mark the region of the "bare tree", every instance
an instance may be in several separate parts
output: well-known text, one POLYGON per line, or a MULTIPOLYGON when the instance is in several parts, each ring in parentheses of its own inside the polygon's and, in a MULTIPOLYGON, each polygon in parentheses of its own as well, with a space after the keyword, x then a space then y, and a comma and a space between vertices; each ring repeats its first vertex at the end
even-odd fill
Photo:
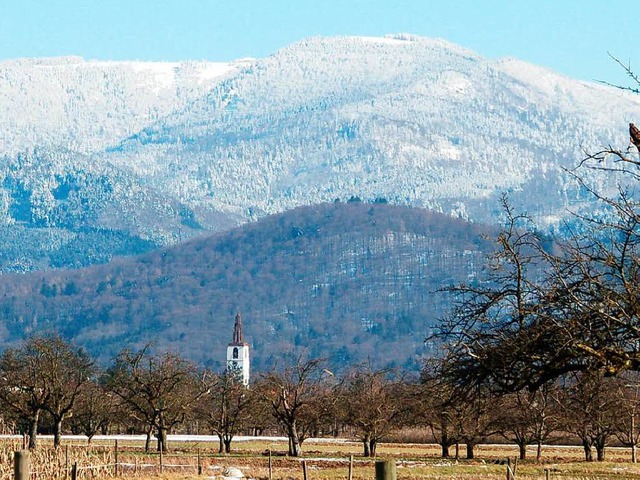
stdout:
MULTIPOLYGON (((450 341, 449 376, 467 384, 481 382, 503 390, 516 391, 524 387, 535 389, 570 372, 599 370, 611 375, 627 370, 640 370, 640 353, 637 347, 640 335, 640 201, 637 197, 637 185, 640 178, 640 131, 630 123, 631 140, 626 149, 609 146, 587 156, 571 173, 582 189, 590 194, 600 207, 592 212, 573 217, 579 228, 573 230, 569 240, 557 243, 551 253, 543 249, 530 228, 518 224, 521 217, 513 215, 506 206, 508 223, 498 241, 500 249, 488 264, 489 273, 477 284, 450 288, 458 296, 454 313, 443 325, 441 333, 450 341), (594 172, 618 182, 618 190, 612 193, 598 188, 598 182, 591 182, 588 175, 594 172), (535 269, 542 269, 546 275, 536 274, 535 269)), ((623 89, 637 93, 640 83, 629 67, 618 61, 636 86, 623 89)))
POLYGON ((201 389, 204 393, 195 406, 196 416, 204 421, 212 432, 219 437, 219 453, 230 453, 232 440, 239 431, 248 425, 249 415, 249 410, 254 400, 252 392, 246 387, 236 373, 226 371, 220 374, 205 371, 202 376, 202 384, 201 389))
POLYGON ((450 458, 450 448, 455 445, 459 444, 461 435, 459 423, 455 421, 454 413, 452 407, 452 398, 447 391, 439 389, 426 389, 426 406, 425 414, 422 421, 429 427, 436 442, 441 448, 441 458, 450 458))
POLYGON ((59 447, 63 421, 72 409, 84 385, 88 382, 93 370, 93 361, 86 353, 66 342, 56 335, 35 336, 28 339, 20 349, 6 349, 0 360, 1 379, 0 384, 0 398, 6 406, 25 419, 29 424, 29 448, 35 448, 37 444, 37 431, 41 413, 45 411, 51 415, 54 428, 54 446, 59 447))
POLYGON ((49 396, 49 392, 45 387, 43 379, 39 371, 39 365, 36 359, 16 349, 6 349, 0 360, 0 369, 2 373, 0 377, 0 397, 4 406, 13 412, 18 418, 28 423, 29 449, 37 448, 37 436, 40 417, 49 396))
POLYGON ((557 396, 557 385, 551 382, 543 385, 535 391, 521 390, 505 395, 500 417, 501 433, 505 438, 515 443, 519 448, 519 458, 522 460, 526 459, 526 450, 528 445, 536 444, 536 460, 541 461, 542 446, 558 428, 558 410, 555 400, 557 396))
POLYGON ((487 438, 500 432, 500 425, 502 409, 502 397, 494 394, 482 386, 476 386, 475 388, 467 389, 464 396, 456 399, 451 406, 454 421, 460 442, 466 445, 466 458, 472 460, 475 456, 475 446, 485 442, 487 438))
POLYGON ((500 248, 488 264, 489 273, 476 285, 452 287, 457 299, 453 315, 443 324, 441 333, 450 341, 447 375, 463 384, 485 383, 501 390, 516 391, 522 388, 536 389, 549 381, 571 372, 599 369, 612 375, 628 369, 640 370, 640 355, 635 347, 640 337, 640 246, 640 206, 629 193, 621 189, 617 199, 606 198, 591 190, 606 208, 600 216, 582 217, 582 233, 577 233, 568 241, 555 244, 560 251, 553 254, 544 250, 536 234, 516 228, 519 217, 508 213, 509 223, 498 239, 500 248))
POLYGON ((54 444, 56 448, 60 446, 63 420, 72 410, 83 389, 88 383, 93 375, 94 362, 82 349, 77 349, 57 336, 53 336, 39 343, 40 361, 46 384, 50 390, 50 394, 44 408, 51 416, 54 422, 54 444))
POLYGON ((616 425, 616 418, 619 414, 618 398, 612 394, 616 391, 614 378, 605 377, 599 372, 588 371, 573 375, 566 379, 565 388, 559 390, 559 396, 558 400, 562 413, 562 425, 568 431, 576 435, 582 442, 586 461, 593 461, 592 447, 596 449, 598 461, 605 461, 605 448, 610 438, 614 434, 616 425))
POLYGON ((392 431, 401 427, 404 419, 408 414, 410 404, 405 383, 401 381, 393 381, 389 379, 390 372, 386 370, 372 370, 370 366, 364 365, 353 369, 347 372, 343 381, 341 392, 340 410, 343 414, 345 423, 356 428, 363 446, 363 456, 368 457, 375 456, 377 444, 392 431))
POLYGON ((504 228, 496 240, 497 250, 488 258, 483 274, 471 284, 463 284, 445 288, 455 297, 453 313, 440 324, 438 335, 447 341, 447 359, 441 366, 442 374, 458 387, 472 386, 483 383, 497 389, 511 391, 532 385, 539 386, 547 380, 534 370, 540 365, 530 358, 547 345, 548 339, 534 333, 544 321, 540 307, 544 298, 543 275, 546 257, 541 239, 535 233, 530 219, 525 215, 516 214, 509 204, 507 198, 503 196, 502 204, 506 220, 504 228))
POLYGON ((90 444, 92 439, 97 433, 106 431, 108 425, 112 422, 113 418, 118 416, 121 412, 117 410, 117 402, 114 394, 110 391, 97 379, 93 379, 84 386, 80 392, 73 410, 73 414, 71 418, 71 428, 74 433, 86 435, 90 444))
POLYGON ((270 406, 273 416, 285 431, 289 440, 289 455, 298 457, 301 453, 301 446, 308 434, 316 429, 319 415, 323 412, 328 398, 324 395, 327 391, 326 387, 327 377, 334 376, 325 369, 323 360, 308 360, 300 357, 295 360, 293 364, 285 367, 282 371, 273 371, 263 376, 254 387, 262 399, 270 406))
POLYGON ((640 374, 637 372, 623 372, 616 381, 616 390, 611 393, 618 399, 619 415, 616 416, 616 422, 615 435, 622 445, 631 448, 631 459, 632 463, 637 463, 637 448, 640 444, 640 374))
POLYGON ((418 406, 416 423, 428 426, 437 444, 441 446, 441 458, 450 458, 450 447, 459 443, 460 439, 459 424, 454 421, 454 414, 453 407, 456 397, 455 389, 446 381, 441 372, 441 359, 432 358, 427 361, 421 375, 421 383, 418 393, 419 397, 414 404, 418 406))
POLYGON ((197 371, 194 365, 173 353, 150 355, 147 347, 136 353, 125 350, 119 354, 114 365, 108 372, 108 386, 129 408, 134 419, 147 426, 147 439, 146 450, 149 449, 149 435, 152 430, 156 431, 158 451, 168 451, 167 434, 173 427, 183 422, 195 401, 199 398, 200 394, 197 389, 197 371))

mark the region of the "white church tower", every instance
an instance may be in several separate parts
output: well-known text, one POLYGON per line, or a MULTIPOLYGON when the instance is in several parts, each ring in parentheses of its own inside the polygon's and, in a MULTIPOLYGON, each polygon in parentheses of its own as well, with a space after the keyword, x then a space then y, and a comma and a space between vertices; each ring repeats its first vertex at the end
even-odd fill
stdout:
POLYGON ((238 377, 245 386, 248 386, 250 373, 249 345, 243 341, 243 339, 241 315, 237 312, 234 325, 233 338, 232 342, 228 345, 227 352, 227 371, 237 373, 238 377))

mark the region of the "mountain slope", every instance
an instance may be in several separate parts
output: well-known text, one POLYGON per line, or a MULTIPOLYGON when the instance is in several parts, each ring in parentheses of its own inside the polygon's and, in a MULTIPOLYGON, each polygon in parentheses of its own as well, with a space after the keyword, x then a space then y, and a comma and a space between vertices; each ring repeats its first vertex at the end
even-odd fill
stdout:
MULTIPOLYGON (((194 62, 171 63, 87 61, 74 57, 43 59, 28 59, 0 62, 0 165, 0 230, 1 234, 0 271, 24 271, 60 267, 75 267, 108 261, 115 255, 129 255, 139 253, 198 234, 204 229, 193 218, 193 212, 175 197, 154 189, 145 178, 91 156, 91 152, 100 152, 155 121, 203 96, 221 79, 243 66, 244 62, 228 63, 194 62)), ((238 219, 214 213, 200 217, 213 230, 237 225, 238 219)))
MULTIPOLYGON (((489 60, 445 41, 404 35, 382 38, 351 37, 313 38, 293 44, 264 59, 241 61, 231 65, 187 64, 93 63, 70 59, 0 63, 0 97, 0 155, 0 224, 5 232, 5 255, 0 258, 0 271, 21 271, 66 265, 78 266, 176 243, 299 206, 354 197, 428 208, 474 221, 493 223, 499 218, 498 195, 507 191, 516 210, 529 212, 545 231, 557 231, 571 212, 593 211, 593 200, 566 170, 601 145, 627 146, 627 124, 640 110, 640 97, 599 85, 571 80, 544 69, 511 59, 489 60), (74 178, 73 196, 60 198, 60 192, 69 189, 68 177, 74 178), (95 172, 107 179, 108 188, 96 188, 95 172)), ((614 191, 621 178, 594 170, 585 179, 589 188, 614 191)))
MULTIPOLYGON (((514 191, 514 203, 522 202, 547 227, 553 227, 567 206, 581 205, 580 189, 561 168, 575 166, 584 151, 611 142, 626 144, 627 121, 640 109, 640 99, 597 85, 569 80, 554 73, 516 61, 490 61, 443 41, 401 36, 397 38, 317 38, 294 44, 224 80, 206 97, 131 138, 108 158, 117 165, 134 160, 133 165, 146 165, 152 156, 155 184, 182 197, 217 210, 238 212, 248 218, 305 204, 353 196, 369 199, 384 197, 396 203, 419 205, 479 220, 492 221, 496 192, 514 191)), ((594 182, 607 181, 599 176, 594 182)))
POLYGON ((0 62, 0 153, 12 155, 34 147, 47 148, 60 148, 85 153, 99 150, 116 143, 149 124, 188 104, 208 92, 219 79, 239 68, 239 63, 186 62, 178 63, 144 62, 108 62, 86 61, 78 57, 61 57, 59 58, 23 59, 0 62))
POLYGON ((442 286, 472 278, 491 245, 486 239, 489 229, 425 210, 380 204, 338 203, 299 208, 263 219, 211 237, 194 240, 166 250, 79 270, 0 276, 3 342, 8 345, 33 331, 54 330, 88 348, 91 352, 106 361, 123 347, 139 348, 150 340, 163 347, 172 348, 197 361, 219 368, 224 364, 225 345, 230 341, 236 310, 242 313, 246 338, 252 345, 252 361, 258 370, 273 364, 284 353, 307 348, 312 356, 329 358, 334 369, 370 358, 374 364, 418 368, 420 355, 427 351, 423 342, 435 320, 445 312, 447 299, 434 291, 442 286))

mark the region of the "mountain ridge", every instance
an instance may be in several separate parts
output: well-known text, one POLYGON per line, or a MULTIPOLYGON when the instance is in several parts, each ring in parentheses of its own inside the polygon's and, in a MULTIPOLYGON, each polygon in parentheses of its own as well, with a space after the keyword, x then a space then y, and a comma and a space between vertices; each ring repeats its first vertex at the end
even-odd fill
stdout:
MULTIPOLYGON (((316 37, 294 43, 265 58, 220 65, 194 62, 133 67, 122 64, 69 59, 77 74, 52 66, 57 75, 39 76, 19 63, 0 62, 0 160, 0 224, 8 233, 0 271, 23 271, 107 261, 133 245, 132 253, 169 245, 299 206, 355 197, 371 201, 381 198, 396 204, 423 207, 483 223, 495 223, 499 217, 499 195, 508 191, 516 209, 528 212, 546 232, 560 232, 570 209, 579 213, 595 207, 568 170, 575 166, 585 151, 609 144, 626 145, 627 122, 640 110, 640 98, 605 86, 577 81, 513 59, 490 60, 443 40, 401 34, 389 37, 316 37), (95 171, 104 177, 104 188, 95 190, 95 171), (69 188, 69 176, 74 186, 69 196, 60 199, 59 191, 69 188), (51 237, 51 247, 42 244, 41 237, 51 237), (161 83, 169 71, 173 81, 161 83), (49 95, 45 80, 54 86, 49 95)), ((613 191, 621 178, 592 171, 584 178, 590 188, 613 191)))

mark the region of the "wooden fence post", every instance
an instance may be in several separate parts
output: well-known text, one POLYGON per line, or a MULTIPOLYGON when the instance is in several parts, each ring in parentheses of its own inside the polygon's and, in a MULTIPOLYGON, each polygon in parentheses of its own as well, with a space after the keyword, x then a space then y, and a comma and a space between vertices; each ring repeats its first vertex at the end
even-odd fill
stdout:
POLYGON ((272 466, 272 453, 270 448, 268 451, 268 458, 269 476, 269 480, 272 480, 273 475, 272 466))
POLYGON ((200 448, 198 448, 197 451, 197 471, 199 476, 202 475, 202 466, 201 461, 200 448))
POLYGON ((77 480, 77 462, 74 462, 72 466, 71 473, 71 480, 77 480))
POLYGON ((509 480, 516 480, 517 464, 517 458, 515 459, 513 464, 513 468, 511 467, 511 463, 510 458, 506 458, 506 467, 507 465, 506 474, 506 479, 509 480))
POLYGON ((69 445, 66 445, 65 448, 65 472, 64 476, 65 480, 68 480, 69 476, 69 445))
POLYGON ((307 480, 307 467, 306 460, 304 460, 302 461, 303 475, 303 480, 307 480))
POLYGON ((114 446, 114 469, 115 477, 117 477, 119 473, 119 465, 118 452, 119 450, 118 445, 118 441, 116 438, 114 446))
POLYGON ((160 472, 162 475, 163 471, 163 449, 161 446, 160 451, 159 461, 160 465, 160 472))
POLYGON ((350 455, 349 460, 348 476, 348 480, 352 480, 353 472, 353 455, 350 455))
POLYGON ((375 468, 376 480, 396 480, 396 467, 395 460, 382 460, 376 461, 375 468))
POLYGON ((14 480, 30 480, 31 475, 30 472, 30 452, 27 450, 23 450, 14 452, 14 480))

